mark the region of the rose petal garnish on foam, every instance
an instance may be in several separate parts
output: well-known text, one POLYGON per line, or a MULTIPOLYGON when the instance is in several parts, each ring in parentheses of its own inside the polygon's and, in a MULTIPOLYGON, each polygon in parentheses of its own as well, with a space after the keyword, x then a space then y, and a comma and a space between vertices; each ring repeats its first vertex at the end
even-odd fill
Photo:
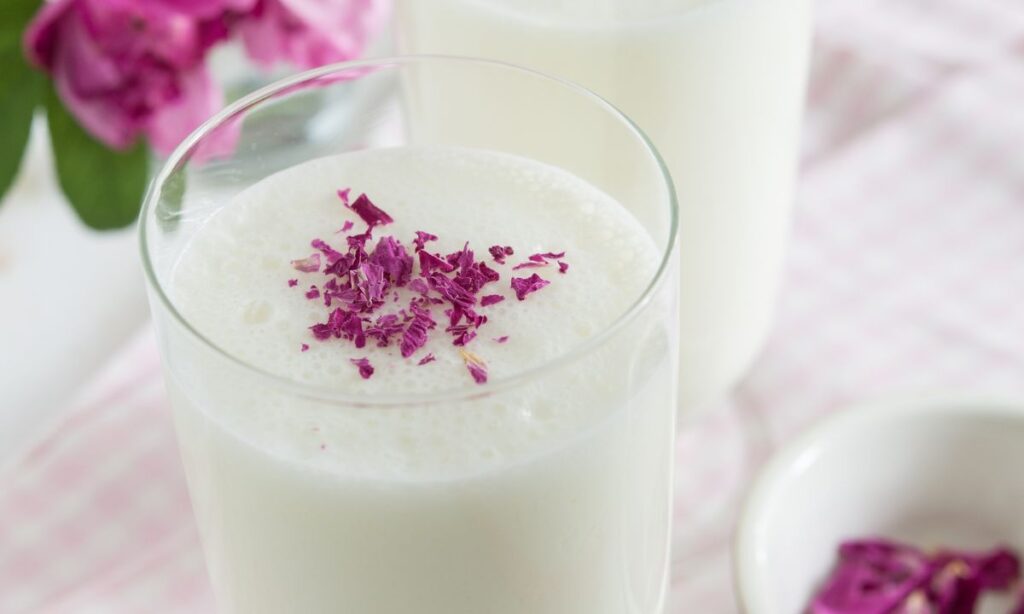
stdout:
POLYGON ((370 362, 367 358, 354 358, 349 361, 357 366, 360 376, 364 379, 368 379, 374 374, 374 369, 370 362))
POLYGON ((287 283, 289 287, 296 287, 298 284, 298 280, 296 279, 289 279, 287 283))
POLYGON ((365 261, 353 275, 356 279, 355 285, 360 294, 358 305, 361 311, 370 312, 377 306, 383 303, 387 288, 387 282, 384 277, 384 268, 377 264, 365 261))
POLYGON ((303 272, 316 272, 320 270, 321 260, 320 254, 315 253, 306 258, 291 261, 292 266, 297 270, 303 272))
POLYGON ((514 254, 514 249, 510 246, 493 245, 488 250, 495 262, 499 264, 504 264, 507 257, 514 254))
POLYGON ((413 240, 414 247, 417 252, 425 249, 425 244, 430 241, 435 241, 439 238, 435 235, 424 231, 415 231, 416 236, 413 240))
MULTIPOLYGON (((535 253, 529 256, 527 260, 513 267, 513 271, 527 268, 536 268, 548 266, 551 260, 556 260, 564 257, 566 252, 553 252, 535 253)), ((561 268, 562 263, 559 263, 560 268, 560 272, 565 273, 561 268)))
MULTIPOLYGON (((326 257, 328 266, 329 267, 344 256, 342 253, 336 250, 324 241, 322 239, 316 238, 311 241, 311 246, 321 252, 326 257)), ((314 254, 310 258, 316 257, 317 266, 319 267, 320 258, 318 254, 314 254)), ((318 269, 316 269, 308 272, 314 272, 318 269)))
POLYGON ((513 271, 529 268, 539 268, 548 266, 548 262, 525 261, 513 267, 513 271))
POLYGON ((563 274, 567 273, 567 272, 569 268, 569 264, 563 261, 558 261, 559 273, 563 274))
POLYGON ((369 261, 382 267, 390 282, 400 287, 407 283, 413 270, 413 259, 402 244, 389 235, 379 239, 374 251, 369 256, 369 261))
POLYGON ((429 311, 413 303, 410 306, 412 317, 406 328, 401 341, 400 351, 403 358, 407 358, 411 356, 419 349, 425 345, 428 339, 429 330, 437 326, 429 311))
POLYGON ((403 327, 398 314, 385 314, 378 317, 375 323, 371 326, 365 329, 365 334, 369 337, 376 338, 378 342, 378 347, 385 347, 389 345, 392 336, 402 333, 403 327))
MULTIPOLYGON (((310 243, 319 252, 293 264, 323 275, 318 286, 312 284, 306 294, 310 300, 322 297, 324 306, 329 310, 326 320, 310 327, 311 333, 317 340, 343 339, 358 348, 365 347, 368 339, 375 341, 378 347, 387 348, 395 341, 403 358, 410 358, 428 343, 432 330, 438 327, 430 308, 436 305, 441 308, 448 322, 444 330, 455 346, 464 346, 475 339, 489 318, 476 312, 477 305, 490 306, 506 299, 502 294, 483 294, 482 290, 489 284, 499 281, 502 274, 477 259, 467 241, 460 250, 443 255, 427 251, 426 243, 438 240, 437 235, 417 230, 411 242, 415 249, 411 254, 395 236, 373 237, 374 228, 394 221, 364 194, 349 203, 349 189, 338 190, 338 197, 368 225, 363 232, 345 235, 345 252, 339 251, 319 238, 310 243), (400 288, 408 288, 404 303, 400 288)), ((535 274, 526 278, 512 278, 511 286, 519 300, 551 283, 535 274)), ((470 376, 480 385, 487 381, 487 367, 482 358, 460 349, 470 376)), ((550 265, 549 260, 563 257, 564 253, 546 252, 531 255, 522 268, 550 265)), ((488 251, 496 263, 503 264, 514 252, 513 247, 494 245, 488 251)), ((352 359, 364 378, 374 371, 368 358, 352 359)), ((432 352, 416 362, 421 365, 437 360, 432 352)), ((353 225, 349 220, 339 232, 351 231, 353 225)), ((506 343, 509 336, 493 338, 496 343, 506 343)), ((564 273, 569 265, 559 261, 560 272, 564 273)))
POLYGON ((338 189, 337 194, 340 199, 345 207, 350 207, 350 198, 351 188, 345 188, 343 189, 338 189))
POLYGON ((480 357, 469 351, 463 349, 459 350, 467 369, 477 384, 482 384, 486 383, 488 377, 486 363, 480 357))
POLYGON ((442 258, 425 250, 419 252, 419 262, 421 269, 421 275, 425 277, 430 275, 433 270, 436 269, 444 273, 448 273, 455 270, 455 266, 451 264, 442 258))
POLYGON ((351 205, 346 205, 353 211, 370 227, 392 223, 393 219, 387 213, 375 206, 365 193, 359 195, 351 205))
POLYGON ((306 343, 302 343, 300 347, 300 352, 305 352, 309 350, 310 346, 306 343))
POLYGON ((476 332, 467 328, 467 329, 460 332, 458 334, 454 340, 452 345, 459 346, 465 346, 477 336, 476 332))
POLYGON ((347 232, 353 228, 354 224, 351 220, 346 220, 343 224, 341 229, 337 232, 347 232))
POLYGON ((407 287, 411 290, 417 292, 422 295, 426 295, 430 292, 430 288, 428 283, 421 277, 418 277, 413 279, 408 283, 407 287))
POLYGON ((470 309, 476 302, 475 296, 452 280, 441 273, 435 272, 429 276, 428 281, 432 289, 439 293, 442 297, 447 300, 453 305, 464 309, 470 309))
POLYGON ((523 301, 528 294, 535 292, 550 284, 550 282, 541 278, 538 274, 534 274, 527 278, 511 278, 511 287, 515 292, 518 300, 523 301))

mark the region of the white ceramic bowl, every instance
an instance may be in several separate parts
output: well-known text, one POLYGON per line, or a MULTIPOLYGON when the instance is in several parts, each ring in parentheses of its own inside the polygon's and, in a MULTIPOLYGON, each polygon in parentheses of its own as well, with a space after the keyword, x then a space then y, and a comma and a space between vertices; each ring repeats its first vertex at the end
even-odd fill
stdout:
POLYGON ((780 451, 760 473, 745 503, 736 534, 734 558, 738 598, 746 614, 796 614, 803 612, 812 594, 828 574, 835 559, 837 545, 845 539, 869 536, 893 537, 925 547, 944 546, 984 550, 1001 543, 1019 549, 1024 545, 1024 404, 986 399, 930 399, 859 406, 826 419, 780 451))

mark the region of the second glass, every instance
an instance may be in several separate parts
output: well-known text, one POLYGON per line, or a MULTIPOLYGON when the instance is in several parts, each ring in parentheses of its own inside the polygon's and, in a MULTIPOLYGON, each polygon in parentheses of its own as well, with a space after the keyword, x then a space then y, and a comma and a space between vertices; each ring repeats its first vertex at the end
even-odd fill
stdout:
MULTIPOLYGON (((399 48, 404 52, 448 54, 506 61, 577 82, 613 103, 644 130, 664 157, 680 195, 680 398, 685 417, 712 406, 742 377, 767 338, 780 281, 789 227, 798 148, 798 138, 811 35, 811 0, 397 0, 396 9, 399 48)), ((534 129, 531 119, 522 124, 503 122, 504 130, 521 135, 534 129)), ((508 101, 510 107, 534 97, 525 90, 508 101)), ((580 138, 572 143, 589 148, 592 141, 580 138)), ((603 171, 613 176, 623 169, 609 168, 603 171)), ((456 96, 472 99, 471 91, 456 96)))

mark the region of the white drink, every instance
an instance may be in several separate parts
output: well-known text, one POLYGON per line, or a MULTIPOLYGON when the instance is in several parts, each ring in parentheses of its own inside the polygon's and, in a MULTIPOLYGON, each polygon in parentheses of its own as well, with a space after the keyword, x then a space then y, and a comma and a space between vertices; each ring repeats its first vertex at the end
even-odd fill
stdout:
POLYGON ((260 181, 214 215, 192 239, 173 273, 170 294, 184 318, 215 345, 247 363, 288 380, 371 401, 380 395, 411 394, 405 405, 345 407, 305 398, 245 372, 172 330, 163 332, 169 383, 190 488, 215 589, 226 613, 476 614, 654 614, 662 610, 669 534, 674 362, 665 339, 671 328, 667 307, 630 323, 621 334, 566 365, 550 362, 606 329, 640 297, 658 265, 659 252, 642 226, 613 199, 565 171, 509 155, 467 149, 408 147, 352 153, 307 162, 260 181), (367 194, 396 221, 374 230, 375 237, 393 235, 406 243, 417 229, 440 236, 427 247, 447 254, 469 241, 481 260, 491 244, 513 245, 517 253, 500 269, 502 280, 488 287, 508 298, 482 310, 490 319, 467 349, 487 360, 491 382, 480 387, 471 380, 449 335, 437 333, 417 355, 403 360, 396 349, 311 339, 308 327, 324 318, 323 304, 303 298, 306 279, 288 263, 307 254, 314 236, 341 247, 344 235, 333 234, 346 219, 362 223, 340 203, 334 191, 346 186, 367 194), (514 272, 540 272, 551 284, 520 302, 509 289, 510 266, 534 252, 566 250, 567 274, 552 267, 514 272), (376 373, 364 380, 348 359, 368 357, 376 373), (543 366, 528 382, 505 390, 501 381, 543 366), (455 390, 447 401, 429 403, 429 394, 455 390), (438 360, 419 367, 417 359, 429 352, 438 360), (284 283, 294 276, 304 283, 295 289, 284 283))
MULTIPOLYGON (((397 7, 400 46, 404 52, 461 55, 502 60, 573 80, 611 101, 645 131, 666 160, 679 196, 681 249, 680 392, 684 408, 703 406, 726 391, 748 367, 769 331, 787 236, 810 34, 810 0, 399 0, 397 7)), ((474 100, 480 94, 467 88, 452 91, 453 82, 442 87, 446 101, 474 100)), ((455 116, 441 112, 430 115, 442 134, 455 116)), ((505 125, 512 139, 537 127, 510 123, 505 125)), ((526 88, 511 104, 520 105, 535 98, 526 88)))

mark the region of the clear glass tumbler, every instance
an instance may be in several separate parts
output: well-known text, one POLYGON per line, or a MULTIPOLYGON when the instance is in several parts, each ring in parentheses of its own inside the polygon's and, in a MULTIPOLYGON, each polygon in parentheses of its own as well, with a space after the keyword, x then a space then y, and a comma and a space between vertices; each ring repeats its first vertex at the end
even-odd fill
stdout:
MULTIPOLYGON (((748 369, 768 336, 779 286, 789 228, 811 34, 811 0, 396 0, 395 11, 400 52, 472 56, 509 62, 574 81, 604 97, 636 122, 663 155, 680 196, 680 396, 684 419, 716 405, 748 369)), ((503 129, 518 134, 530 131, 531 117, 522 123, 502 122, 503 129)), ((508 103, 511 108, 533 94, 523 90, 508 103)), ((577 139, 576 143, 587 148, 591 142, 577 139)))
POLYGON ((141 241, 152 305, 180 445, 212 583, 222 611, 230 613, 486 614, 657 614, 663 610, 669 554, 674 417, 677 400, 677 302, 676 206, 671 182, 653 146, 623 114, 584 88, 516 67, 477 60, 409 57, 334 65, 291 77, 238 101, 206 123, 171 155, 147 195, 141 222, 141 241), (307 384, 250 364, 210 341, 181 313, 173 282, 174 268, 196 234, 243 191, 277 172, 326 155, 405 145, 454 145, 516 154, 570 170, 627 206, 661 253, 658 269, 615 321, 549 361, 475 385, 421 394, 356 395, 339 387, 307 384), (492 418, 502 420, 514 445, 470 458, 433 458, 421 435, 444 437, 445 426, 492 418), (380 435, 377 445, 354 448, 367 428, 380 435), (508 125, 532 126, 530 134, 508 134, 508 125), (347 464, 331 461, 335 449, 346 452, 347 464), (569 405, 587 410, 561 416, 569 405))

